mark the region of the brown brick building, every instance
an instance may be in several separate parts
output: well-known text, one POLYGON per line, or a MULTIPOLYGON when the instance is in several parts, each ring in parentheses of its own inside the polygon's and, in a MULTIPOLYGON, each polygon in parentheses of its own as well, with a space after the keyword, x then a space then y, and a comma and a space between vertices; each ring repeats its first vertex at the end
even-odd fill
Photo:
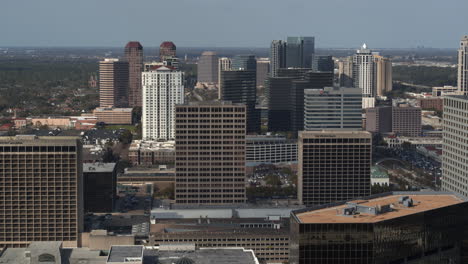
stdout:
POLYGON ((426 110, 432 110, 443 111, 443 98, 439 97, 433 97, 429 98, 423 98, 417 99, 417 103, 420 108, 426 110))
POLYGON ((128 62, 120 61, 117 59, 106 59, 99 62, 99 93, 100 107, 124 107, 128 106, 128 97, 129 75, 129 66, 128 62))
POLYGON ((132 41, 127 43, 125 47, 125 58, 128 63, 129 67, 129 85, 128 98, 130 107, 138 106, 142 107, 142 81, 143 61, 143 47, 138 41, 132 41))

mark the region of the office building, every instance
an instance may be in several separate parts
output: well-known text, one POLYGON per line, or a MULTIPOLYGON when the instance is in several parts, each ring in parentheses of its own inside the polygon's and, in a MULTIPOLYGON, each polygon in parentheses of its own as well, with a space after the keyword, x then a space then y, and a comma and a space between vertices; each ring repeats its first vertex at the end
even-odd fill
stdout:
POLYGON ((129 70, 129 63, 124 61, 120 61, 117 59, 106 59, 99 62, 99 97, 100 107, 126 107, 128 104, 129 70))
POLYGON ((273 40, 270 47, 270 63, 271 61, 270 76, 273 77, 277 77, 277 75, 278 69, 282 68, 286 68, 286 42, 285 42, 281 40, 273 40))
POLYGON ((125 47, 125 59, 128 63, 129 67, 129 85, 128 96, 129 106, 133 107, 137 106, 142 107, 142 84, 141 77, 143 70, 143 47, 139 42, 135 41, 130 41, 125 47))
POLYGON ((322 89, 306 89, 304 93, 304 130, 308 131, 327 130, 362 130, 362 99, 361 90, 357 88, 331 87, 326 87, 322 89))
POLYGON ((425 98, 419 98, 416 100, 416 104, 423 110, 428 110, 443 111, 443 98, 441 97, 427 97, 425 98))
POLYGON ((216 53, 217 52, 208 51, 204 51, 206 52, 203 52, 198 62, 197 70, 198 72, 197 77, 199 82, 201 83, 214 84, 218 83, 218 57, 216 53))
POLYGON ((375 98, 377 94, 376 85, 376 71, 375 67, 374 56, 369 48, 368 50, 366 43, 357 52, 353 57, 353 64, 352 69, 353 73, 352 78, 354 83, 354 87, 359 88, 362 90, 363 103, 361 107, 365 108, 375 107, 375 98))
POLYGON ((448 96, 444 97, 443 124, 443 144, 442 167, 442 190, 455 192, 464 196, 468 196, 468 144, 466 139, 468 138, 468 97, 463 95, 458 95, 456 96, 448 96))
POLYGON ((378 55, 374 55, 375 64, 376 72, 376 96, 383 96, 387 93, 392 91, 393 82, 392 75, 392 64, 391 59, 378 55))
POLYGON ((170 140, 175 138, 175 105, 180 104, 184 102, 184 96, 183 73, 169 66, 156 66, 143 73, 142 77, 143 81, 143 97, 142 120, 142 132, 144 140, 170 140))
POLYGON ((311 67, 313 71, 319 71, 330 72, 334 72, 334 61, 332 56, 330 55, 314 55, 312 61, 312 63, 311 67))
POLYGON ((83 163, 84 200, 84 212, 105 213, 112 213, 117 199, 117 170, 116 163, 83 163))
POLYGON ((421 118, 422 120, 421 112, 421 108, 417 107, 402 106, 398 107, 392 107, 392 132, 396 134, 401 136, 416 137, 421 136, 422 130, 422 125, 421 118))
POLYGON ((388 106, 380 106, 382 107, 366 108, 366 131, 377 133, 388 133, 392 132, 392 107, 388 106))
POLYGON ((255 70, 233 70, 229 71, 222 71, 221 76, 221 82, 222 86, 221 95, 221 100, 236 103, 241 103, 246 105, 247 113, 247 133, 256 133, 260 132, 260 112, 256 108, 256 75, 255 70))
POLYGON ((292 127, 291 119, 292 111, 291 103, 292 83, 295 78, 291 77, 270 77, 268 81, 268 88, 266 92, 268 100, 268 131, 275 132, 282 132, 291 131, 292 127))
POLYGON ((353 76, 353 61, 352 57, 348 57, 344 59, 339 61, 338 62, 338 71, 339 85, 342 87, 354 87, 353 76))
POLYGON ((464 94, 468 94, 468 35, 462 38, 460 43, 460 47, 458 51, 458 91, 459 91, 464 94))
POLYGON ((81 145, 79 138, 71 137, 39 137, 26 135, 28 136, 0 137, 0 209, 0 248, 7 247, 27 247, 31 242, 42 241, 63 241, 64 245, 71 247, 79 246, 79 237, 83 224, 83 196, 81 145))
POLYGON ((463 255, 466 255, 466 244, 462 241, 466 239, 467 217, 465 213, 468 208, 468 204, 465 197, 457 196, 451 193, 437 192, 393 192, 364 197, 358 200, 325 205, 293 211, 291 217, 291 242, 289 263, 293 264, 306 263, 362 264, 417 263, 465 263, 466 259, 462 260, 463 255))
POLYGON ((370 133, 365 131, 299 131, 298 190, 298 198, 301 203, 307 206, 318 205, 348 200, 370 195, 371 188, 370 181, 372 158, 372 137, 370 133))
POLYGON ((246 163, 249 165, 269 164, 292 163, 297 163, 297 140, 291 140, 281 136, 256 135, 254 136, 246 136, 246 163))
POLYGON ((167 61, 169 59, 176 57, 176 46, 173 42, 169 41, 165 41, 161 43, 159 51, 159 57, 161 62, 167 61))
POLYGON ((151 141, 133 140, 129 148, 128 156, 128 160, 134 165, 143 165, 147 166, 163 164, 174 164, 175 160, 175 141, 151 141))
POLYGON ((246 199, 245 192, 245 145, 246 123, 246 107, 242 104, 235 104, 220 101, 194 104, 177 105, 176 110, 176 174, 175 199, 177 204, 198 205, 235 204, 244 203, 246 199))
POLYGON ((131 108, 116 108, 108 107, 104 108, 100 107, 95 109, 94 108, 93 115, 97 118, 97 122, 100 122, 111 125, 116 124, 124 125, 127 124, 132 124, 132 115, 133 109, 131 108))
POLYGON ((315 37, 288 37, 286 47, 286 68, 312 68, 312 58, 315 52, 315 37))
POLYGON ((221 99, 222 90, 221 77, 221 72, 224 71, 228 71, 232 69, 232 58, 222 57, 218 59, 218 99, 221 99))
POLYGON ((256 60, 255 55, 251 55, 250 54, 246 55, 237 55, 232 58, 232 62, 231 67, 232 70, 254 71, 256 72, 257 63, 256 60))
POLYGON ((258 60, 257 58, 256 73, 256 82, 257 88, 262 88, 265 86, 265 82, 267 79, 269 75, 270 61, 268 58, 259 58, 258 60))

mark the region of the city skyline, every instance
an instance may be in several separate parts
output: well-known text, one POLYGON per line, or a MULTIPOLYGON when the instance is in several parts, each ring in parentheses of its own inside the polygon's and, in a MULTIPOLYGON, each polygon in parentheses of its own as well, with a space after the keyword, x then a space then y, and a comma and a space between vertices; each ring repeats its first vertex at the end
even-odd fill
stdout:
MULTIPOLYGON (((459 0, 442 1, 415 1, 409 2, 401 0, 377 4, 369 0, 349 1, 340 0, 315 2, 300 0, 296 0, 292 3, 285 3, 275 0, 271 1, 261 0, 249 4, 249 9, 245 9, 246 1, 214 1, 210 0, 156 3, 148 0, 141 0, 137 4, 119 0, 115 1, 84 2, 66 3, 56 0, 34 2, 29 0, 7 1, 0 12, 0 23, 7 26, 0 28, 0 34, 5 37, 0 42, 0 46, 118 46, 131 40, 138 40, 145 46, 155 45, 169 39, 183 47, 197 47, 209 45, 224 47, 268 47, 271 39, 281 39, 285 36, 291 35, 316 36, 318 47, 359 47, 364 41, 374 48, 407 48, 421 46, 440 48, 456 48, 460 36, 467 33, 464 25, 468 24, 468 19, 462 11, 468 9, 468 2, 459 0), (153 28, 150 23, 140 23, 138 17, 147 17, 156 10, 177 10, 179 23, 173 23, 167 27, 153 28), (308 25, 321 25, 332 16, 335 22, 322 26, 311 27, 308 25), (348 14, 366 11, 366 16, 352 17, 348 14), (243 13, 243 18, 232 24, 239 13, 243 13), (322 10, 313 16, 308 16, 311 10, 322 10), (276 19, 287 14, 292 18, 287 20, 276 19), (366 30, 354 30, 366 26, 366 30), (186 8, 178 9, 181 4, 186 8), (24 9, 24 4, 30 8, 24 9), (268 8, 269 12, 262 12, 268 8)), ((165 21, 172 19, 174 12, 163 12, 158 19, 165 21)))

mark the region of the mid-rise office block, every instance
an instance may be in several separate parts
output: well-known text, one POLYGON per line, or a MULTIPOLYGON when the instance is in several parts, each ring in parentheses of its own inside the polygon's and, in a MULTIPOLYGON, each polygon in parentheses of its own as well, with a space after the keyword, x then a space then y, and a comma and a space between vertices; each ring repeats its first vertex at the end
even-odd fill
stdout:
POLYGON ((268 58, 259 58, 261 59, 257 59, 257 63, 256 68, 257 69, 256 76, 257 80, 256 78, 257 87, 262 88, 265 86, 265 82, 267 79, 269 75, 270 61, 268 58))
POLYGON ((392 91, 393 82, 392 73, 392 63, 390 59, 379 55, 374 55, 374 58, 376 66, 376 96, 382 96, 386 93, 392 91))
POLYGON ((106 59, 99 62, 99 97, 100 107, 126 107, 128 104, 128 97, 129 75, 129 63, 124 61, 120 61, 117 59, 106 59))
POLYGON ((464 196, 468 196, 468 143, 466 139, 468 138, 468 97, 463 95, 456 96, 446 96, 444 99, 443 122, 443 144, 442 167, 443 176, 441 181, 442 183, 442 190, 455 192, 464 196))
POLYGON ((143 97, 142 120, 142 132, 144 140, 170 140, 175 138, 175 105, 180 104, 184 102, 184 96, 183 73, 169 66, 156 66, 143 73, 142 77, 143 85, 143 97))
POLYGON ((97 108, 93 110, 93 115, 97 118, 97 122, 101 122, 107 124, 113 125, 114 124, 118 124, 122 125, 127 124, 132 124, 132 115, 133 109, 131 108, 97 108))
POLYGON ((353 61, 352 57, 348 57, 344 59, 339 61, 338 64, 339 85, 343 87, 354 87, 353 76, 353 61))
POLYGON ((356 264, 422 263, 467 263, 462 258, 466 251, 466 247, 463 240, 466 239, 467 217, 464 213, 468 208, 468 203, 465 197, 457 196, 451 193, 437 192, 393 192, 364 197, 358 200, 325 205, 293 211, 291 215, 291 227, 290 256, 289 263, 294 264, 310 263, 356 264))
POLYGON ((161 43, 159 51, 159 55, 160 61, 162 61, 163 62, 173 58, 176 57, 176 46, 173 42, 169 41, 165 41, 161 43))
POLYGON ((371 187, 370 183, 371 179, 372 151, 371 133, 364 131, 299 131, 298 190, 298 198, 301 203, 307 206, 324 204, 353 199, 370 195, 371 187))
POLYGON ((83 163, 83 170, 84 194, 84 212, 108 213, 112 213, 117 199, 117 170, 116 163, 83 163))
POLYGON ((362 99, 361 90, 357 88, 340 88, 326 87, 323 89, 306 89, 304 95, 304 130, 308 131, 327 130, 362 130, 362 99))
POLYGON ((129 106, 133 107, 137 106, 142 107, 142 86, 141 77, 143 70, 143 48, 140 43, 135 41, 131 41, 126 45, 125 50, 125 59, 129 65, 129 85, 128 96, 129 106))
POLYGON ((256 102, 256 72, 253 70, 232 70, 230 71, 223 71, 221 74, 222 91, 221 89, 221 100, 244 104, 246 105, 247 113, 247 133, 258 133, 260 130, 260 112, 255 108, 256 102))
POLYGON ((291 123, 292 108, 291 107, 291 101, 292 83, 295 79, 291 77, 270 77, 268 83, 268 88, 266 92, 268 100, 268 131, 277 132, 283 132, 290 131, 292 126, 291 123))
POLYGON ((420 109, 426 110, 430 110, 443 111, 443 98, 441 97, 428 97, 426 98, 418 98, 417 101, 417 105, 422 108, 420 109))
POLYGON ((462 38, 460 43, 460 47, 458 51, 458 91, 462 92, 464 94, 468 94, 468 35, 462 38))
POLYGON ((286 42, 285 42, 281 40, 273 40, 270 47, 270 59, 271 63, 270 76, 273 77, 277 77, 277 73, 279 69, 284 68, 286 68, 286 42))
POLYGON ((284 137, 278 136, 246 136, 246 162, 255 165, 267 163, 267 164, 284 163, 288 163, 297 162, 297 140, 289 140, 284 137))
POLYGON ((352 69, 353 73, 352 77, 354 85, 354 87, 362 89, 363 103, 363 108, 367 108, 374 107, 375 102, 375 98, 377 94, 376 85, 376 71, 375 67, 374 56, 371 51, 367 47, 365 43, 357 52, 353 57, 353 64, 352 69))
POLYGON ((422 131, 422 123, 421 108, 417 107, 392 107, 392 132, 402 136, 417 137, 421 135, 422 131))
POLYGON ((0 137, 0 247, 25 247, 32 242, 39 241, 63 241, 66 247, 76 247, 80 244, 79 234, 82 230, 83 224, 83 196, 81 146, 80 138, 70 137, 37 137, 29 136, 0 137))
POLYGON ((311 67, 313 71, 319 71, 330 72, 334 72, 334 61, 332 56, 330 55, 314 55, 312 61, 312 65, 311 67))
POLYGON ((176 174, 175 199, 177 204, 198 205, 235 204, 244 203, 246 199, 245 174, 245 145, 246 123, 246 107, 242 104, 234 104, 223 101, 219 102, 178 105, 176 109, 176 174))
POLYGON ((377 133, 388 133, 392 132, 392 107, 388 106, 387 107, 383 106, 384 107, 366 108, 366 131, 377 133))
POLYGON ((218 81, 218 57, 216 53, 217 52, 206 51, 204 52, 203 52, 198 62, 197 70, 198 72, 197 76, 198 80, 198 82, 211 84, 219 82, 218 81))

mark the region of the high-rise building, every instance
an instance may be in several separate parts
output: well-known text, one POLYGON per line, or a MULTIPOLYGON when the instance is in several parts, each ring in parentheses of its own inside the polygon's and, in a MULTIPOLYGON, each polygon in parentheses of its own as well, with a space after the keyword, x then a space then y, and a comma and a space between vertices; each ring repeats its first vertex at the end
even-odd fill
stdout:
POLYGON ((65 247, 78 247, 83 226, 83 196, 81 145, 79 138, 71 137, 38 137, 37 136, 0 137, 0 247, 24 247, 35 241, 63 241, 65 247))
POLYGON ((286 68, 312 68, 312 58, 315 52, 315 37, 288 37, 286 47, 286 68))
POLYGON ((116 163, 84 163, 83 166, 84 199, 84 212, 109 213, 113 212, 116 200, 117 200, 117 168, 116 163))
POLYGON ((169 41, 163 41, 160 46, 159 55, 160 61, 165 61, 174 57, 176 57, 176 46, 173 42, 169 41))
POLYGON ((313 71, 317 71, 334 72, 334 61, 332 56, 330 55, 313 55, 312 63, 311 67, 313 71))
POLYGON ((304 101, 304 130, 308 131, 327 130, 362 130, 362 101, 361 90, 357 88, 331 87, 326 87, 323 89, 306 89, 304 93, 305 94, 304 101))
POLYGON ((402 136, 415 137, 421 136, 422 130, 422 116, 420 107, 401 106, 397 107, 392 107, 392 121, 391 119, 392 126, 392 132, 402 136))
POLYGON ((343 87, 354 87, 353 76, 353 62, 352 57, 348 57, 343 60, 339 60, 338 65, 339 85, 343 87))
POLYGON ((255 70, 233 70, 229 71, 222 71, 221 76, 221 99, 224 101, 229 101, 235 103, 241 103, 246 105, 247 117, 247 133, 256 133, 260 132, 260 112, 255 108, 256 102, 256 75, 255 70))
POLYGON ((99 92, 100 107, 126 107, 128 104, 129 71, 129 62, 120 61, 117 59, 111 59, 109 58, 99 62, 99 81, 100 85, 99 92))
POLYGON ((291 103, 292 83, 295 78, 293 77, 270 77, 268 80, 268 88, 266 92, 268 100, 268 131, 275 132, 284 132, 291 131, 292 127, 291 120, 292 110, 291 103))
POLYGON ((381 107, 367 108, 366 111, 366 131, 377 133, 388 133, 392 132, 392 106, 379 106, 381 107))
POLYGON ((465 197, 443 192, 394 192, 374 195, 350 202, 342 201, 338 203, 297 210, 292 212, 290 220, 291 239, 289 263, 294 264, 311 263, 356 264, 423 263, 465 263, 466 239, 467 217, 468 203, 465 197))
POLYGON ((392 90, 392 81, 393 83, 392 74, 392 63, 390 59, 379 55, 374 55, 374 58, 376 66, 376 95, 378 96, 382 96, 387 92, 393 91, 392 90))
POLYGON ((233 204, 244 203, 246 199, 245 192, 245 146, 246 124, 246 105, 220 101, 216 102, 194 103, 176 106, 176 172, 175 199, 177 204, 200 205, 233 204))
POLYGON ((251 55, 250 54, 246 55, 237 55, 233 57, 232 62, 231 69, 234 70, 254 71, 256 71, 257 64, 256 60, 255 55, 251 55))
POLYGON ((468 143, 466 139, 468 138, 468 97, 465 95, 452 95, 444 97, 443 124, 443 144, 442 167, 442 190, 455 192, 464 196, 468 196, 468 143))
POLYGON ((270 64, 270 60, 267 58, 259 58, 258 60, 257 58, 256 72, 257 70, 256 77, 257 82, 256 80, 257 87, 263 87, 265 86, 265 82, 267 79, 269 75, 270 64))
POLYGON ((223 71, 227 71, 232 69, 232 58, 222 57, 218 59, 218 99, 221 99, 222 89, 221 76, 221 72, 223 71))
POLYGON ((468 35, 467 35, 462 38, 460 43, 460 47, 458 51, 458 91, 462 92, 464 94, 468 94, 468 35))
POLYGON ((138 41, 132 41, 127 43, 125 47, 125 59, 129 65, 129 85, 128 96, 129 106, 133 107, 137 106, 142 107, 142 84, 141 77, 143 70, 143 47, 138 41))
POLYGON ((183 103, 184 97, 183 72, 176 70, 169 66, 156 66, 147 71, 142 74, 143 88, 142 126, 143 140, 167 140, 174 139, 175 135, 175 105, 183 103))
POLYGON ((273 40, 270 47, 270 59, 271 63, 270 74, 271 77, 277 77, 277 75, 278 69, 282 68, 286 68, 286 42, 285 42, 281 40, 273 40))
POLYGON ((377 94, 376 87, 376 72, 375 67, 374 56, 371 51, 365 43, 357 52, 353 57, 353 64, 352 68, 353 72, 352 78, 354 83, 354 87, 362 89, 363 103, 363 108, 369 108, 375 106, 375 98, 377 94))
POLYGON ((203 52, 198 62, 197 70, 198 72, 197 74, 198 82, 212 84, 218 83, 218 62, 218 57, 216 53, 217 52, 208 51, 204 51, 206 52, 203 52))
POLYGON ((371 133, 364 131, 299 131, 298 174, 298 198, 301 203, 307 206, 327 204, 339 201, 344 201, 370 195, 371 187, 370 180, 372 160, 372 150, 371 133))

